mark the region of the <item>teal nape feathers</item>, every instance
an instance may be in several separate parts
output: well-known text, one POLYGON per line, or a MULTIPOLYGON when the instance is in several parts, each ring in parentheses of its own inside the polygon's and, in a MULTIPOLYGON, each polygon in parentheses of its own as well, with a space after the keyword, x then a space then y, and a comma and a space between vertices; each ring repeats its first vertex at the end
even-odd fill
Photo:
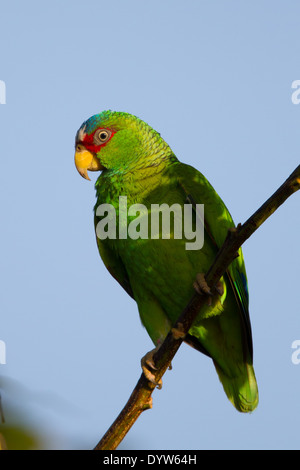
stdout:
MULTIPOLYGON (((192 166, 181 163, 161 136, 147 124, 131 114, 120 112, 105 111, 86 120, 77 132, 76 141, 75 163, 80 175, 89 180, 87 171, 102 171, 96 183, 95 228, 103 222, 104 214, 101 209, 105 203, 114 209, 108 225, 114 223, 113 236, 97 237, 98 247, 102 260, 110 273, 136 302, 142 322, 155 345, 160 344, 190 299, 194 291, 193 283, 198 273, 206 273, 226 237, 228 230, 235 225, 224 203, 204 176, 192 166), (190 195, 196 203, 204 205, 204 240, 200 249, 186 249, 187 238, 184 232, 180 238, 174 232, 174 226, 170 225, 169 237, 164 238, 163 229, 159 227, 159 236, 151 237, 151 223, 144 225, 146 236, 130 237, 121 225, 120 198, 126 197, 127 207, 145 207, 148 215, 158 206, 184 208, 190 195)), ((211 303, 199 315, 184 341, 212 359, 226 394, 238 411, 245 412, 253 411, 258 403, 258 392, 253 365, 252 335, 248 307, 248 286, 243 256, 241 248, 238 257, 234 260, 221 280, 220 295, 214 296, 211 303)), ((135 218, 128 210, 127 219, 132 222, 135 218)), ((139 218, 140 232, 145 219, 139 218)))

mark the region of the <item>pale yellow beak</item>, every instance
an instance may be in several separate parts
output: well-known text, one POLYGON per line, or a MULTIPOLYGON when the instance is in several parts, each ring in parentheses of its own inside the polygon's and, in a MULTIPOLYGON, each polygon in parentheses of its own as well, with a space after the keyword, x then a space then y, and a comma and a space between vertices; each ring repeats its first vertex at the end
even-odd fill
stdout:
POLYGON ((100 171, 104 169, 104 168, 101 164, 99 159, 95 155, 89 151, 82 145, 78 144, 76 147, 75 156, 75 165, 78 171, 83 178, 90 180, 88 175, 87 170, 92 171, 100 171))

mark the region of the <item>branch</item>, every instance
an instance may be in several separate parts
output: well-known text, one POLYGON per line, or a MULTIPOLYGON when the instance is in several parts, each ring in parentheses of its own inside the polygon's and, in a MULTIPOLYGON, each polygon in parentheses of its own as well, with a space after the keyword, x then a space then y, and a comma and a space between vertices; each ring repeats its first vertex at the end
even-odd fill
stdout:
MULTIPOLYGON (((235 230, 227 232, 229 233, 223 245, 219 251, 213 263, 205 276, 206 282, 212 291, 220 279, 236 256, 237 251, 246 240, 262 225, 265 220, 277 210, 279 206, 283 204, 287 198, 300 189, 300 164, 289 177, 269 199, 242 225, 240 223, 235 230)), ((117 418, 97 445, 94 450, 115 450, 143 411, 152 407, 152 395, 155 385, 149 382, 143 373, 140 378, 127 403, 117 418)), ((169 367, 173 358, 197 316, 200 310, 207 302, 207 295, 199 295, 195 293, 167 336, 159 349, 155 354, 153 358, 156 366, 155 377, 157 383, 169 367), (184 334, 177 335, 178 331, 184 334)))

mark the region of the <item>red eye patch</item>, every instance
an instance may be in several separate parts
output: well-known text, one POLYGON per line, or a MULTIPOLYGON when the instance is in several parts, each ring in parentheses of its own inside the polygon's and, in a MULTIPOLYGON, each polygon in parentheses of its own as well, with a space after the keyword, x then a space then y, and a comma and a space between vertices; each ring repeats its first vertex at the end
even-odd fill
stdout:
POLYGON ((109 138, 106 142, 100 143, 102 144, 96 145, 94 142, 94 134, 99 130, 97 129, 91 134, 85 134, 82 142, 86 149, 93 153, 98 153, 102 147, 104 147, 111 139, 116 132, 110 129, 108 130, 112 133, 111 134, 109 138))

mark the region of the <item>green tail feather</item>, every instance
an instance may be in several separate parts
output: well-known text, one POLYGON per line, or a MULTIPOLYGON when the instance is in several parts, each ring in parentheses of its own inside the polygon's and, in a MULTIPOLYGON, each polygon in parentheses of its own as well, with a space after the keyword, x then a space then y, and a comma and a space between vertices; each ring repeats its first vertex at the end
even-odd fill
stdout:
POLYGON ((225 374, 218 364, 214 361, 215 366, 220 380, 223 386, 225 392, 228 398, 239 412, 251 412, 258 406, 258 390, 253 366, 249 364, 244 364, 243 371, 239 376, 231 377, 225 374))

